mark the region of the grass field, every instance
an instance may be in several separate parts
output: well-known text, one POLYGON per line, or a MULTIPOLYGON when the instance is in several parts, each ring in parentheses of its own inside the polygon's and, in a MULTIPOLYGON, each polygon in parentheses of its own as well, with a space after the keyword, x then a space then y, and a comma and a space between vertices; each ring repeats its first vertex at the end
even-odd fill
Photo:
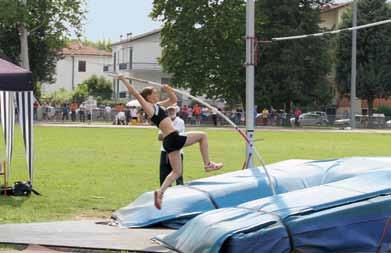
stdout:
MULTIPOLYGON (((77 219, 83 217, 109 217, 112 211, 129 203, 142 193, 158 187, 159 144, 156 129, 127 129, 37 127, 35 131, 35 187, 43 196, 19 197, 0 197, 0 223, 15 223, 41 221, 77 219)), ((354 156, 391 156, 391 134, 335 133, 257 131, 254 139, 263 139, 255 143, 267 163, 294 158, 311 159, 324 159, 354 156)), ((211 158, 216 161, 223 161, 226 167, 218 173, 223 173, 240 169, 243 163, 244 151, 244 143, 236 132, 228 130, 208 130, 211 158)), ((200 155, 197 147, 189 147, 185 153, 184 177, 186 181, 211 175, 203 172, 200 155)), ((21 139, 16 132, 16 143, 12 177, 13 181, 27 178, 21 139)))

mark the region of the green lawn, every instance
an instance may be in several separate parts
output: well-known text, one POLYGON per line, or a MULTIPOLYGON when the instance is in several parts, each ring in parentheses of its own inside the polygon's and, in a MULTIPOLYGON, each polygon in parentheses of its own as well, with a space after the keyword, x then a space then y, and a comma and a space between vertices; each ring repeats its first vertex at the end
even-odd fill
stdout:
MULTIPOLYGON (((43 196, 33 196, 29 198, 0 197, 0 223, 26 222, 75 219, 81 217, 109 217, 112 211, 129 203, 142 193, 158 187, 159 144, 156 129, 116 129, 37 127, 35 133, 36 160, 35 165, 35 187, 43 196)), ((294 158, 311 159, 325 159, 352 156, 391 156, 391 134, 334 133, 257 131, 255 139, 263 139, 255 143, 267 163, 294 158)), ((244 151, 244 144, 241 138, 236 132, 227 130, 208 130, 211 158, 216 161, 224 161, 225 167, 220 173, 241 169, 243 163, 244 151)), ((186 149, 184 172, 186 181, 207 176, 203 171, 198 146, 186 149)), ((21 139, 17 133, 13 174, 13 181, 27 178, 21 139)))

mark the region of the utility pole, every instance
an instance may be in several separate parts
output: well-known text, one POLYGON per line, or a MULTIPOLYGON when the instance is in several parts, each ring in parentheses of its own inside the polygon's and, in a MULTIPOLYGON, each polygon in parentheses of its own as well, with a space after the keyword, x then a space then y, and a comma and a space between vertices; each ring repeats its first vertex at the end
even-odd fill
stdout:
MULTIPOLYGON (((353 28, 352 35, 352 49, 351 70, 351 84, 350 105, 350 116, 351 128, 356 128, 355 115, 357 110, 356 106, 357 102, 356 91, 356 73, 357 51, 357 30, 353 28)), ((353 27, 357 27, 357 0, 353 0, 353 27)))
MULTIPOLYGON (((20 22, 18 31, 19 33, 21 50, 20 55, 21 65, 24 69, 29 70, 30 70, 29 58, 28 39, 29 33, 26 28, 25 24, 22 22, 20 22)), ((22 3, 25 8, 27 4, 27 0, 21 0, 22 3)))
POLYGON ((246 147, 246 152, 247 168, 253 167, 253 149, 254 121, 254 87, 255 51, 255 33, 254 29, 255 11, 255 0, 247 0, 246 7, 246 132, 249 142, 246 147))

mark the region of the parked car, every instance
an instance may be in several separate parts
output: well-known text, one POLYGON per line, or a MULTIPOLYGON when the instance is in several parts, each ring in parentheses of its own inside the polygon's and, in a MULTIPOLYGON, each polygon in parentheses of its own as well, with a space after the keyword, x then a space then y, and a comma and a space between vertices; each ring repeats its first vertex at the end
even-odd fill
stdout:
MULTIPOLYGON (((312 111, 314 112, 310 112, 304 113, 299 116, 298 123, 299 126, 314 126, 327 125, 329 122, 327 118, 327 114, 325 112, 317 111, 312 111)), ((295 118, 294 117, 290 119, 292 127, 295 123, 295 118)))
POLYGON ((337 127, 343 128, 351 126, 350 125, 350 119, 344 118, 346 119, 339 119, 334 121, 334 125, 337 127))

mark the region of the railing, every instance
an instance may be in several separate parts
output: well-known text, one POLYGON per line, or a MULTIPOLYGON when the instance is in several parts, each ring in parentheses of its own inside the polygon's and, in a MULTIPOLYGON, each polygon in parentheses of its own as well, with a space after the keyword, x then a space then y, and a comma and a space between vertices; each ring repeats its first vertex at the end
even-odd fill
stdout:
MULTIPOLYGON (((50 122, 87 122, 90 120, 98 122, 104 122, 116 124, 119 114, 115 108, 112 108, 109 112, 103 108, 96 108, 92 110, 85 110, 83 113, 78 110, 72 115, 71 111, 65 116, 61 107, 56 108, 52 107, 45 112, 41 106, 37 111, 35 118, 37 121, 50 122)), ((349 119, 341 119, 341 115, 328 115, 326 123, 316 122, 297 122, 293 114, 288 114, 284 117, 277 115, 270 115, 266 118, 263 118, 262 115, 258 115, 255 120, 257 127, 277 127, 300 128, 316 128, 321 127, 326 129, 329 128, 345 128, 350 126, 350 122, 349 119)), ((205 126, 228 126, 224 120, 210 113, 203 113, 198 116, 185 114, 181 112, 177 114, 184 120, 187 125, 194 126, 202 125, 205 126)), ((356 119, 356 128, 365 129, 391 129, 391 117, 376 117, 358 116, 356 119)), ((223 113, 232 120, 235 124, 243 126, 245 125, 245 116, 243 112, 235 112, 227 111, 223 113)), ((125 107, 124 111, 125 115, 125 124, 130 123, 129 109, 125 107)), ((139 124, 149 124, 143 116, 139 115, 139 124)))
MULTIPOLYGON (((161 66, 157 63, 153 63, 135 62, 131 63, 133 64, 127 63, 121 63, 117 64, 117 69, 120 70, 147 70, 160 71, 162 70, 161 66)), ((114 69, 112 64, 107 64, 109 65, 104 65, 103 70, 105 72, 114 72, 114 69)))
POLYGON ((161 70, 161 66, 157 63, 152 63, 138 62, 134 62, 132 68, 134 70, 155 70, 159 71, 161 70))

